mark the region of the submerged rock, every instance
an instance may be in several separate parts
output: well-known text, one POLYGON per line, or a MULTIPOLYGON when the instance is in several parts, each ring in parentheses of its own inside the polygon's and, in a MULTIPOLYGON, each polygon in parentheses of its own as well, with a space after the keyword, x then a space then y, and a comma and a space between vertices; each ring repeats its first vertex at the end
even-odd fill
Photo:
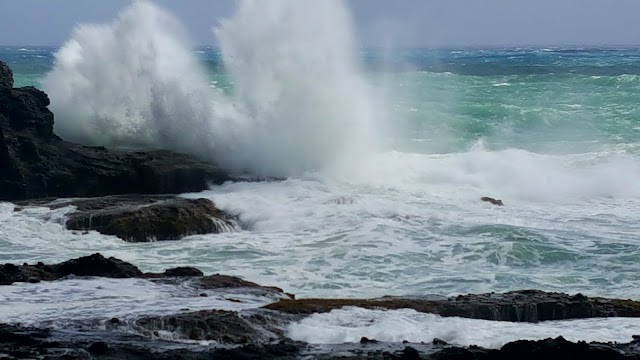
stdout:
POLYGON ((13 78, 11 70, 6 64, 0 61, 0 170, 0 200, 16 200, 49 197, 89 197, 129 193, 147 194, 180 193, 205 190, 211 184, 219 184, 232 179, 228 174, 212 164, 195 159, 190 156, 167 151, 136 151, 108 150, 103 147, 84 146, 64 141, 53 133, 54 116, 48 108, 49 100, 47 94, 33 87, 13 88, 13 78))

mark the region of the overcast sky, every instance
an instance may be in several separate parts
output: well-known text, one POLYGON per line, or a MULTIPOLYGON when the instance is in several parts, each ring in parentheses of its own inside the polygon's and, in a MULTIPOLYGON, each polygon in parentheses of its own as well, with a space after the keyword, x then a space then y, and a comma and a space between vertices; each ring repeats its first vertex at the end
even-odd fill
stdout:
MULTIPOLYGON (((640 0, 345 0, 351 9, 362 45, 435 46, 566 45, 640 45, 640 0)), ((74 25, 81 22, 103 22, 111 20, 130 0, 0 0, 0 45, 61 45, 68 37, 74 25)), ((186 25, 194 41, 204 45, 215 45, 211 29, 218 19, 229 16, 233 12, 234 0, 155 0, 160 4, 172 10, 186 25)))

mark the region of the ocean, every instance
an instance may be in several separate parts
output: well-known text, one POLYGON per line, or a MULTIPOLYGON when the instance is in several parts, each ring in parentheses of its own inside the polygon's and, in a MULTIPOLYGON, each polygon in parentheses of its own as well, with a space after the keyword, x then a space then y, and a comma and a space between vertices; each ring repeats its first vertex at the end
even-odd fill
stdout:
MULTIPOLYGON (((283 32, 282 28, 301 26, 300 21, 283 22, 271 30, 268 18, 257 22, 249 37, 243 27, 259 11, 248 5, 215 32, 221 47, 195 47, 166 35, 175 25, 171 16, 156 8, 158 20, 135 24, 135 4, 108 28, 78 28, 64 47, 0 46, 0 59, 13 68, 16 86, 35 86, 50 93, 58 134, 67 139, 95 145, 170 148, 219 162, 232 169, 286 177, 284 181, 224 184, 187 197, 208 197, 223 209, 239 214, 245 230, 220 234, 190 236, 184 240, 134 244, 96 233, 80 234, 66 230, 62 224, 67 208, 55 210, 36 208, 14 213, 12 203, 0 203, 0 263, 56 262, 97 252, 131 262, 145 271, 158 271, 177 266, 194 266, 206 272, 237 275, 260 284, 277 286, 300 297, 363 297, 461 294, 533 289, 640 300, 640 181, 640 49, 615 47, 404 48, 400 49, 360 48, 348 35, 348 25, 306 24, 326 31, 283 32), (503 200, 501 208, 480 201, 484 195, 503 200), (113 40, 126 30, 136 35, 123 42, 113 40), (170 21, 171 25, 158 30, 153 26, 170 21)), ((540 325, 483 322, 481 333, 464 332, 472 321, 399 311, 348 309, 307 319, 290 328, 293 338, 311 341, 319 336, 313 329, 327 328, 321 342, 357 341, 361 335, 384 340, 445 338, 492 347, 517 338, 540 338, 562 334, 572 339, 629 341, 640 321, 631 319, 587 320, 540 325)), ((160 312, 183 308, 185 300, 143 280, 132 282, 121 298, 109 299, 104 289, 119 287, 113 280, 97 280, 0 287, 0 321, 51 321, 76 308, 78 316, 113 316, 121 304, 136 298, 142 308, 160 312)), ((318 17, 345 13, 332 1, 320 6, 318 17)), ((212 303, 197 298, 189 308, 210 308, 212 303)))

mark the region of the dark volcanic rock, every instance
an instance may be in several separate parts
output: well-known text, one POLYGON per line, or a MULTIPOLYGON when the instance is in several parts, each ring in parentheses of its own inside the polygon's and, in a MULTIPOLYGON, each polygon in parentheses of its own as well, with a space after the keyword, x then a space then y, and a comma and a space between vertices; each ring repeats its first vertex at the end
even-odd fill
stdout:
POLYGON ((0 170, 0 200, 15 200, 48 197, 86 197, 133 193, 150 194, 191 192, 204 190, 211 184, 218 184, 232 179, 217 167, 189 156, 166 151, 137 152, 110 150, 100 147, 89 147, 63 141, 53 133, 54 115, 48 110, 49 100, 47 94, 33 87, 13 88, 12 72, 5 63, 0 62, 0 170))
POLYGON ((131 264, 112 257, 108 259, 99 254, 94 254, 89 256, 71 260, 52 265, 46 265, 39 263, 36 265, 24 265, 18 266, 11 264, 0 265, 0 285, 9 285, 15 282, 33 282, 33 280, 49 281, 58 279, 72 274, 78 276, 93 276, 115 278, 122 278, 141 277, 144 275, 138 268, 131 264))
POLYGON ((297 359, 300 352, 305 348, 307 344, 284 340, 274 344, 250 345, 231 347, 209 347, 185 344, 178 346, 174 343, 146 338, 134 335, 103 333, 90 334, 77 332, 70 336, 59 337, 47 330, 10 325, 0 324, 0 359, 47 359, 84 360, 92 359, 171 360, 175 359, 190 360, 221 359, 247 359, 258 360, 297 359))
POLYGON ((70 275, 115 278, 129 278, 162 279, 167 283, 172 278, 176 278, 175 282, 183 282, 186 277, 193 288, 205 290, 225 288, 252 288, 263 289, 270 293, 282 293, 281 289, 274 287, 267 287, 235 277, 215 274, 215 275, 204 276, 200 270, 188 267, 173 268, 160 273, 144 273, 135 266, 129 263, 113 257, 107 258, 97 253, 92 255, 70 260, 57 264, 47 265, 40 263, 33 265, 24 264, 20 265, 8 264, 0 265, 0 285, 9 285, 15 282, 50 281, 59 279, 70 275))
POLYGON ((580 294, 573 296, 561 293, 546 292, 535 290, 521 290, 500 294, 475 294, 446 298, 409 298, 387 297, 376 299, 312 299, 290 300, 286 299, 266 306, 265 308, 293 314, 308 314, 326 312, 347 306, 354 306, 372 309, 378 308, 391 309, 411 308, 421 312, 438 314, 442 316, 456 316, 470 318, 502 321, 523 322, 537 322, 537 321, 619 316, 624 317, 640 317, 640 302, 630 300, 598 298, 589 298, 580 294))
POLYGON ((576 359, 609 359, 613 360, 632 359, 636 359, 640 357, 636 346, 633 352, 632 347, 626 344, 618 346, 610 344, 605 344, 580 342, 576 343, 570 342, 561 337, 554 339, 548 339, 537 341, 531 341, 521 340, 509 343, 505 345, 498 351, 495 350, 487 352, 487 359, 547 359, 551 360, 576 359), (629 355, 624 353, 629 351, 629 355))
POLYGON ((382 344, 369 350, 363 350, 360 344, 345 344, 334 346, 315 346, 300 342, 295 342, 285 338, 275 343, 247 344, 236 346, 209 347, 190 344, 179 344, 132 335, 101 333, 91 335, 75 332, 73 336, 66 335, 62 338, 56 338, 54 333, 47 330, 0 324, 0 358, 95 359, 246 359, 258 360, 285 359, 318 359, 322 360, 373 359, 385 360, 396 359, 457 360, 463 359, 476 360, 548 359, 553 360, 578 359, 593 360, 597 359, 628 360, 640 359, 640 352, 636 344, 571 343, 561 338, 532 341, 518 341, 507 344, 501 349, 491 350, 473 346, 464 348, 458 347, 448 347, 434 352, 428 345, 414 344, 407 346, 400 344, 382 344))
POLYGON ((208 199, 188 199, 177 197, 155 196, 112 196, 100 198, 75 200, 64 203, 57 202, 54 206, 73 205, 79 209, 70 215, 66 223, 67 228, 73 230, 95 230, 103 234, 113 235, 130 242, 143 242, 157 240, 176 240, 189 235, 197 234, 216 233, 235 228, 237 223, 235 217, 219 209, 208 199))
POLYGON ((135 322, 135 327, 151 333, 160 330, 169 331, 173 333, 178 333, 191 340, 212 340, 220 343, 229 344, 244 344, 253 343, 259 340, 264 340, 262 335, 246 321, 241 318, 237 313, 229 311, 217 310, 211 310, 157 317, 145 317, 140 319, 135 322))
POLYGON ((162 276, 167 277, 184 277, 203 276, 204 274, 198 269, 191 267, 177 267, 179 268, 174 268, 166 270, 165 271, 162 275, 162 276))

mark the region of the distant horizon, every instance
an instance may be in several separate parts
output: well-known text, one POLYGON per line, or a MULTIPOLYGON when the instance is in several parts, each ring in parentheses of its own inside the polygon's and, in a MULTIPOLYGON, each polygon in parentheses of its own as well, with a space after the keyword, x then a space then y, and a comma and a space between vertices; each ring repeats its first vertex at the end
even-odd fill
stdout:
MULTIPOLYGON (((522 48, 525 49, 562 48, 624 48, 640 48, 640 43, 630 44, 620 44, 594 43, 588 44, 501 44, 477 45, 450 45, 434 46, 422 45, 390 46, 371 45, 357 47, 360 49, 416 49, 435 50, 478 49, 522 48)), ((0 43, 0 47, 4 47, 17 48, 21 47, 38 48, 59 48, 65 44, 54 45, 34 44, 4 44, 0 43)), ((198 49, 207 48, 219 50, 219 46, 202 44, 191 47, 193 49, 198 49)))

